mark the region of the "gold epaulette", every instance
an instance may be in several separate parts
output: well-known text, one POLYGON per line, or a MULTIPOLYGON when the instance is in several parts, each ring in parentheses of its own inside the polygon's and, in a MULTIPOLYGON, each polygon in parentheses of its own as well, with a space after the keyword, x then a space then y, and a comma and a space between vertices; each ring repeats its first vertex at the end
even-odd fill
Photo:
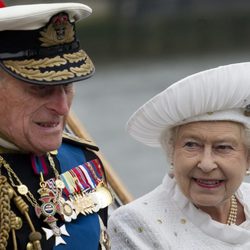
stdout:
POLYGON ((85 147, 93 150, 98 151, 99 149, 95 143, 90 140, 86 140, 88 139, 81 138, 73 134, 66 132, 64 132, 63 135, 63 141, 76 145, 85 147))

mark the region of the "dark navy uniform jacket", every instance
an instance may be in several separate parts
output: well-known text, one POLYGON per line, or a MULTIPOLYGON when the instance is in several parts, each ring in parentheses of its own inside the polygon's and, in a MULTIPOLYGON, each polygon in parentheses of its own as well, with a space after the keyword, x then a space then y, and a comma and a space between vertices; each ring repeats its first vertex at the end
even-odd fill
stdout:
MULTIPOLYGON (((65 249, 74 250, 79 250, 83 249, 90 250, 95 250, 99 248, 100 227, 97 213, 94 213, 86 215, 79 214, 76 220, 66 223, 58 217, 57 225, 60 227, 61 225, 65 224, 68 232, 71 236, 61 236, 66 243, 66 245, 62 244, 55 246, 55 237, 51 237, 50 239, 46 240, 45 234, 41 228, 44 227, 49 228, 47 224, 43 222, 43 219, 36 216, 34 209, 30 203, 24 198, 24 199, 29 206, 29 213, 36 230, 43 234, 41 242, 42 248, 48 250, 52 249, 61 250, 65 249)), ((75 141, 65 137, 62 144, 58 150, 58 154, 53 156, 54 161, 57 169, 60 174, 77 166, 84 163, 98 158, 95 153, 96 147, 91 145, 75 141)), ((38 201, 39 199, 39 195, 36 191, 40 188, 39 184, 40 176, 34 173, 31 162, 32 155, 24 153, 10 152, 1 154, 9 164, 24 185, 25 184, 38 201)), ((22 228, 16 232, 17 242, 19 250, 26 249, 26 246, 29 241, 29 233, 31 232, 29 226, 24 217, 15 207, 15 205, 11 202, 11 208, 16 214, 22 218, 23 224, 22 228)), ((107 208, 97 211, 105 225, 107 224, 107 208)), ((56 177, 52 168, 48 166, 48 172, 44 177, 45 180, 56 177)), ((7 249, 13 250, 11 233, 7 249)), ((6 170, 2 167, 2 174, 7 176, 6 170)), ((47 165, 49 166, 48 158, 44 157, 47 165)))

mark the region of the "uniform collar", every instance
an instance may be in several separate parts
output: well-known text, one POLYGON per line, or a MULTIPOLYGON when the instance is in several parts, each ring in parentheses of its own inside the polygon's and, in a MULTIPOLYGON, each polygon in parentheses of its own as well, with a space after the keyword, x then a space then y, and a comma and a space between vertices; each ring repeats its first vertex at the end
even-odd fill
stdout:
POLYGON ((20 149, 14 144, 8 141, 0 136, 0 153, 4 153, 11 152, 20 151, 20 149))

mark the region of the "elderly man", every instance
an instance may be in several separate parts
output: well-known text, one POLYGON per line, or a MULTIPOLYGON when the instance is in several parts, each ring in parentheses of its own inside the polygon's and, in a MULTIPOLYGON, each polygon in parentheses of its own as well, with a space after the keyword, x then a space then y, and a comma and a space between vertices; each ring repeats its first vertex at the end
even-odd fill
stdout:
POLYGON ((64 132, 67 116, 69 112, 74 94, 73 82, 81 81, 91 76, 94 72, 94 67, 89 57, 81 48, 75 32, 75 22, 91 14, 91 10, 88 6, 78 3, 58 3, 56 4, 41 4, 4 7, 0 8, 0 89, 1 93, 0 106, 0 163, 1 167, 0 184, 0 195, 1 199, 0 210, 0 249, 89 249, 108 248, 107 236, 105 232, 107 206, 112 200, 105 183, 103 167, 95 152, 98 148, 89 142, 77 139, 64 132))

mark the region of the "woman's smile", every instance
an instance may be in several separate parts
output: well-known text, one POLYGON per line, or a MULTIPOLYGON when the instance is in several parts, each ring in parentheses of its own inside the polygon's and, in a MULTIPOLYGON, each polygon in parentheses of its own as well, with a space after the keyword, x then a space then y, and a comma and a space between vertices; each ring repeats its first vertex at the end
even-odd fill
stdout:
POLYGON ((193 181, 200 187, 208 189, 214 189, 220 187, 224 182, 224 180, 212 179, 206 179, 192 178, 193 181))

